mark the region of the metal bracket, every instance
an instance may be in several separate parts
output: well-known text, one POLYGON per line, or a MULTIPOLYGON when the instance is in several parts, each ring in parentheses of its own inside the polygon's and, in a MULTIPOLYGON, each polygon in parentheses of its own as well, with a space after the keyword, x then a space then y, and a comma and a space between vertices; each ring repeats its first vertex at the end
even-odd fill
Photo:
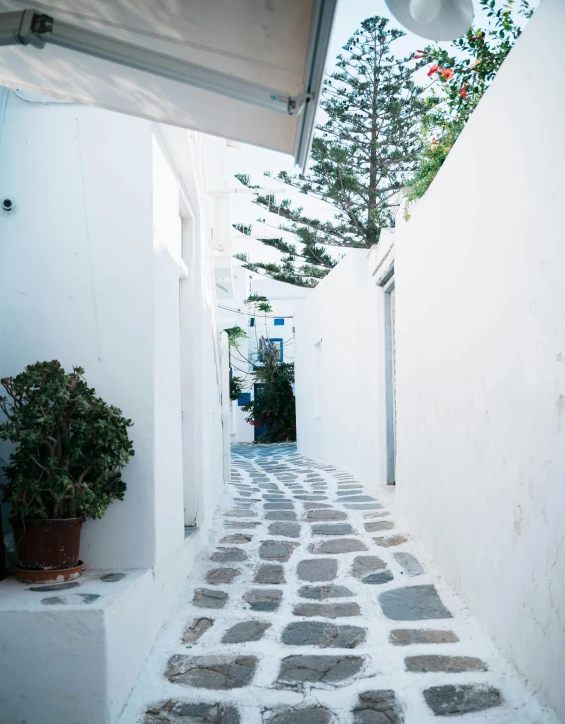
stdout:
POLYGON ((0 15, 0 46, 17 45, 31 45, 40 49, 44 47, 47 40, 48 40, 53 27, 53 18, 47 15, 39 13, 31 9, 22 11, 2 13, 0 15))
POLYGON ((50 38, 53 29, 54 19, 50 16, 38 13, 33 10, 25 10, 22 15, 20 27, 17 33, 17 38, 20 43, 24 45, 31 45, 41 50, 50 38))
POLYGON ((299 115, 304 109, 307 104, 314 100, 314 93, 302 93, 295 97, 289 97, 288 102, 288 111, 289 115, 299 115))

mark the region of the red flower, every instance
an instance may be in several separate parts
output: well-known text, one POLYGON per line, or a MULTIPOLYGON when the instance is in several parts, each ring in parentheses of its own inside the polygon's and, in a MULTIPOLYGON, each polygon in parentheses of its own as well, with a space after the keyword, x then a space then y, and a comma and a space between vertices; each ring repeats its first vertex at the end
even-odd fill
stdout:
POLYGON ((453 76, 453 70, 449 68, 445 68, 440 71, 440 76, 446 80, 450 80, 453 76))
POLYGON ((466 90, 467 82, 463 83, 463 86, 459 93, 460 96, 464 99, 466 99, 467 95, 467 91, 466 90))
POLYGON ((440 70, 440 66, 436 63, 435 62, 430 68, 427 75, 430 77, 434 74, 438 72, 440 70))
POLYGON ((424 50, 417 50, 413 57, 413 58, 417 60, 426 58, 425 57, 425 53, 424 50))

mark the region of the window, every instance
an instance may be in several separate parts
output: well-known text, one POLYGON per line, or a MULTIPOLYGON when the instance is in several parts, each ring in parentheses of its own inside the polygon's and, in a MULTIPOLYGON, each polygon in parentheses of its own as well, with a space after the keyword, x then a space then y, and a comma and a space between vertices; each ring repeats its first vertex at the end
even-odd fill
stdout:
MULTIPOLYGON (((284 361, 283 343, 283 338, 273 338, 265 341, 271 350, 277 347, 279 351, 279 361, 282 362, 284 361)), ((263 340, 259 340, 259 347, 262 348, 263 346, 263 340)), ((259 361, 262 361, 262 356, 260 352, 258 356, 259 361)))
POLYGON ((250 327, 254 327, 255 325, 255 318, 253 317, 251 317, 249 321, 249 325, 250 327))
POLYGON ((284 326, 285 322, 284 318, 275 318, 274 321, 274 326, 284 326))
POLYGON ((242 406, 250 403, 251 401, 251 395, 250 391, 245 393, 240 393, 238 397, 238 407, 242 407, 242 406))

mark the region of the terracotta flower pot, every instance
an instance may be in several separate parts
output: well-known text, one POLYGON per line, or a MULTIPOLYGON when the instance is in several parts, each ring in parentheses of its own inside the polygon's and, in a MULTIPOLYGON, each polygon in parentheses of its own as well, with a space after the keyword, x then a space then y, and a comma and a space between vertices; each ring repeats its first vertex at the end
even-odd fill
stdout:
MULTIPOLYGON (((75 570, 79 564, 80 534, 85 517, 68 519, 13 519, 11 523, 13 528, 17 555, 17 576, 23 580, 29 580, 37 578, 33 573, 50 572, 56 577, 66 579, 65 571, 75 570)), ((39 576, 39 580, 45 580, 43 576, 39 576)))

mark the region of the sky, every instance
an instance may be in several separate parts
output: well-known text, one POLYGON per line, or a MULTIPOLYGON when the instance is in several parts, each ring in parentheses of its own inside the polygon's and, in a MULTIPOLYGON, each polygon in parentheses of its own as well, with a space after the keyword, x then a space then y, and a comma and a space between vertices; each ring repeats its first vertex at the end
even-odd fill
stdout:
MULTIPOLYGON (((299 198, 300 203, 314 213, 324 216, 331 216, 331 209, 324 205, 310 202, 301 194, 297 194, 285 186, 264 177, 264 172, 269 171, 275 174, 281 171, 293 172, 295 169, 292 157, 282 153, 252 146, 241 144, 239 148, 229 148, 226 161, 226 187, 233 188, 240 187, 239 182, 233 177, 235 173, 249 174, 253 183, 264 185, 269 189, 282 188, 281 198, 299 198)), ((341 49, 363 20, 376 14, 388 17, 397 25, 387 9, 384 0, 338 0, 328 52, 326 71, 330 70, 334 59, 340 53, 341 49)), ((244 193, 232 194, 230 205, 233 223, 253 224, 253 233, 262 236, 280 236, 275 229, 256 223, 257 218, 266 216, 264 212, 252 203, 252 194, 244 193)), ((234 238, 231 243, 233 252, 247 251, 251 259, 262 261, 278 261, 280 254, 256 241, 234 238)), ((398 42, 406 43, 406 52, 422 47, 422 40, 412 35, 398 42)), ((277 218, 272 216, 271 220, 276 226, 277 218)), ((294 240, 290 235, 286 235, 290 242, 294 240)))
MULTIPOLYGON (((230 148, 227 156, 225 170, 225 183, 227 188, 239 190, 230 199, 232 223, 252 224, 252 234, 261 237, 282 237, 293 244, 297 239, 291 234, 277 231, 278 219, 252 203, 253 195, 234 178, 234 174, 248 174, 252 182, 270 191, 281 189, 278 198, 289 198, 304 208, 306 213, 321 219, 333 217, 333 210, 329 205, 309 198, 284 184, 265 177, 265 170, 275 175, 282 170, 292 173, 297 171, 291 156, 240 143, 239 148, 230 148), (266 218, 271 225, 256 222, 258 218, 266 218)), ((394 53, 408 55, 426 46, 430 42, 402 28, 389 12, 383 0, 338 0, 335 18, 327 56, 326 73, 332 71, 336 56, 363 20, 376 14, 389 18, 393 26, 403 29, 407 36, 394 43, 394 53)), ((276 262, 280 260, 280 253, 251 238, 240 235, 234 228, 232 238, 232 253, 243 252, 248 253, 250 261, 276 262)), ((487 20, 479 5, 479 0, 473 0, 476 24, 484 27, 487 20)), ((346 254, 347 250, 336 248, 331 251, 336 259, 346 254)), ((443 47, 450 48, 452 43, 440 43, 443 47)))
MULTIPOLYGON (((226 185, 230 188, 239 187, 239 182, 232 176, 236 173, 249 174, 253 183, 264 185, 268 189, 282 188, 281 198, 295 198, 310 212, 322 217, 331 217, 333 211, 328 206, 309 201, 305 196, 292 191, 285 186, 264 177, 264 172, 269 171, 275 174, 282 170, 290 172, 294 171, 293 159, 287 155, 252 146, 241 144, 240 148, 228 150, 226 166, 226 185)), ((390 18, 395 27, 399 26, 387 9, 384 0, 338 0, 337 9, 328 51, 326 71, 331 71, 333 62, 341 49, 363 20, 376 14, 390 18)), ((257 218, 266 216, 263 210, 252 204, 252 194, 244 192, 231 195, 232 222, 237 223, 253 224, 253 233, 264 237, 281 235, 274 229, 255 222, 257 218)), ((234 238, 231 245, 234 252, 246 251, 252 260, 267 261, 278 261, 281 255, 258 242, 249 239, 234 238)), ((406 37, 395 43, 395 50, 408 54, 426 45, 426 41, 408 32, 406 37)), ((277 221, 276 217, 271 217, 271 221, 276 225, 277 221)), ((289 241, 294 241, 292 235, 286 235, 289 241)), ((335 251, 338 258, 340 250, 335 251)))

